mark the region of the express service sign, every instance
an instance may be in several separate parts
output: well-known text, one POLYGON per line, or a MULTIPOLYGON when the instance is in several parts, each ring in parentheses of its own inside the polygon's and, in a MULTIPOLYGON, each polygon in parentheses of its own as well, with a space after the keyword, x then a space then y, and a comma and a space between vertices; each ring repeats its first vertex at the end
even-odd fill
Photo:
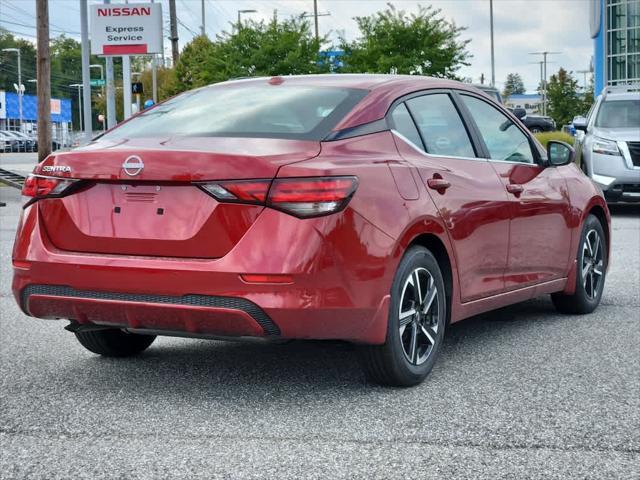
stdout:
POLYGON ((162 7, 160 3, 137 4, 130 3, 117 5, 103 4, 97 4, 91 5, 91 53, 99 55, 132 55, 162 53, 162 7))

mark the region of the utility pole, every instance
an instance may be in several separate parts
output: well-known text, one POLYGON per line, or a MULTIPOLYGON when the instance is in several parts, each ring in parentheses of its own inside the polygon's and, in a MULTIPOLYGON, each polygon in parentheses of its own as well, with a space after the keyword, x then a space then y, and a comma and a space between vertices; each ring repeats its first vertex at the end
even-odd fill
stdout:
POLYGON ((201 0, 201 16, 202 20, 201 31, 201 35, 205 36, 206 35, 205 22, 205 0, 201 0))
POLYGON ((37 44, 37 104, 38 108, 37 123, 38 145, 38 161, 41 162, 51 153, 52 142, 51 129, 51 88, 50 77, 49 24, 48 0, 36 0, 37 44))
POLYGON ((493 0, 490 0, 490 33, 491 55, 491 86, 495 88, 495 66, 494 45, 494 34, 493 11, 493 0))
POLYGON ((177 21, 176 8, 175 0, 169 0, 170 29, 170 38, 172 49, 172 58, 173 66, 175 67, 178 61, 179 57, 179 53, 177 21))
POLYGON ((543 55, 542 65, 543 69, 542 76, 542 85, 543 115, 547 115, 547 55, 554 55, 559 54, 562 52, 541 51, 543 52, 529 52, 530 55, 543 55))
POLYGON ((88 28, 88 8, 86 0, 79 0, 80 5, 81 27, 81 49, 82 71, 82 84, 84 93, 83 97, 84 123, 84 141, 89 142, 92 137, 92 118, 91 97, 90 74, 90 52, 88 28))
POLYGON ((319 24, 318 17, 325 16, 331 16, 330 12, 326 12, 320 13, 318 12, 317 1, 318 0, 314 0, 314 9, 313 14, 309 14, 305 13, 301 16, 304 18, 314 17, 315 40, 319 40, 319 24))
POLYGON ((318 15, 317 0, 314 0, 314 19, 315 33, 315 37, 317 41, 319 37, 318 15))

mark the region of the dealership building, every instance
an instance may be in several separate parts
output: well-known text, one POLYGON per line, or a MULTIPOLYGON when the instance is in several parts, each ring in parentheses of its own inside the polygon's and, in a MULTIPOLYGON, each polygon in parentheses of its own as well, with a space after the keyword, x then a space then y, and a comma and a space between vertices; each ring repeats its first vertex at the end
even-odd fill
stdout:
POLYGON ((594 40, 594 50, 593 65, 595 88, 596 95, 600 93, 605 86, 635 83, 640 83, 640 0, 590 0, 590 28, 591 36, 594 40))
MULTIPOLYGON (((22 124, 20 124, 20 108, 18 94, 11 92, 7 92, 0 90, 0 130, 19 130, 29 134, 35 134, 37 131, 37 97, 33 95, 22 95, 22 124)), ((71 121, 72 117, 71 108, 71 100, 67 99, 57 99, 53 98, 51 104, 52 139, 62 144, 66 145, 70 143, 71 121)))

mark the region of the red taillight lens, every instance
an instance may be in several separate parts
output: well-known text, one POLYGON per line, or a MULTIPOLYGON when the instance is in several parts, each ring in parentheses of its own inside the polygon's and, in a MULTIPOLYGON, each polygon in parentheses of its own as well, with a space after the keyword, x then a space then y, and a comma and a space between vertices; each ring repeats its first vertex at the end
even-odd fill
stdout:
POLYGON ((246 180, 241 181, 225 181, 200 184, 198 186, 219 200, 217 201, 255 204, 264 205, 271 182, 271 180, 246 180))
POLYGON ((267 206, 280 210, 298 217, 306 218, 320 216, 338 212, 345 208, 357 187, 357 177, 311 177, 309 178, 291 178, 275 179, 269 192, 267 206))
POLYGON ((350 176, 338 177, 277 178, 272 181, 264 179, 256 180, 224 181, 203 183, 198 186, 221 202, 226 202, 263 205, 285 212, 298 217, 305 218, 327 215, 344 209, 357 188, 357 178, 350 176))
POLYGON ((22 190, 22 195, 33 199, 37 199, 45 197, 57 196, 61 196, 66 190, 77 182, 77 180, 64 178, 37 176, 39 175, 29 175, 25 180, 22 190))

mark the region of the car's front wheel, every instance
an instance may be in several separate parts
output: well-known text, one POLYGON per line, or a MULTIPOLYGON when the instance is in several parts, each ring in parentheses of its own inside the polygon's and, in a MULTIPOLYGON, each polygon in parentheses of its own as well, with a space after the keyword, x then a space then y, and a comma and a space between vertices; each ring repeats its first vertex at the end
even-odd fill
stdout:
POLYGON ((384 345, 362 347, 363 365, 368 378, 376 383, 392 386, 413 386, 424 380, 434 366, 443 342, 447 313, 447 305, 443 277, 437 261, 430 251, 423 247, 415 246, 408 250, 401 261, 393 283, 386 341, 384 345))
POLYGON ((123 357, 132 356, 140 353, 146 349, 152 344, 156 337, 152 335, 142 335, 125 332, 119 329, 105 329, 101 330, 77 331, 75 335, 80 344, 88 350, 99 355, 114 357, 123 357))
POLYGON ((599 305, 604 287, 607 267, 607 243, 603 228, 598 218, 590 214, 585 220, 578 248, 575 292, 570 295, 559 293, 552 294, 552 300, 557 310, 563 313, 570 313, 583 314, 590 313, 599 305))

